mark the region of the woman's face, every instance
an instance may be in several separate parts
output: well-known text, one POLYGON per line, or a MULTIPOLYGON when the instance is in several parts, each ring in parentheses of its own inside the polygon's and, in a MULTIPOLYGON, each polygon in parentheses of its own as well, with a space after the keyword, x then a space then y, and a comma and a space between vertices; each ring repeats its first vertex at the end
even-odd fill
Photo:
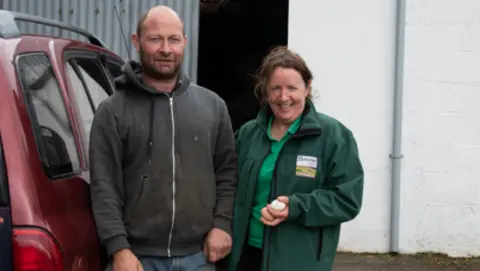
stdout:
POLYGON ((268 103, 277 120, 286 123, 292 123, 301 115, 304 109, 307 97, 310 92, 310 85, 307 86, 303 80, 299 72, 291 68, 287 68, 277 67, 274 71, 267 85, 267 97, 268 103))

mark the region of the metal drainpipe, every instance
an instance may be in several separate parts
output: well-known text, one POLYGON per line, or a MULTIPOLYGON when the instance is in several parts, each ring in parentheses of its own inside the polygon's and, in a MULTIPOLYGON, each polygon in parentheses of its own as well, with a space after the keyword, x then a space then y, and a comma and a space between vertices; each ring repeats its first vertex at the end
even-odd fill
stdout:
POLYGON ((394 96, 393 121, 393 136, 392 153, 390 157, 392 161, 392 176, 391 199, 391 219, 390 242, 390 252, 395 253, 400 253, 399 240, 400 216, 401 160, 403 159, 402 148, 402 126, 403 104, 403 86, 404 64, 404 49, 405 15, 406 0, 397 0, 396 11, 396 27, 395 50, 395 61, 394 96))

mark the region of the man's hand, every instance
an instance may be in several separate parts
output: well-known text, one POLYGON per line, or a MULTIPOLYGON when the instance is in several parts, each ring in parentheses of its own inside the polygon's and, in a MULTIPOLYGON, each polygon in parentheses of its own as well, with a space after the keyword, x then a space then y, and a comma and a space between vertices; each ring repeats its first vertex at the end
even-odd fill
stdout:
POLYGON ((143 271, 142 265, 138 259, 133 253, 130 249, 121 249, 114 254, 113 259, 112 270, 115 271, 143 271))
POLYGON ((204 251, 205 255, 210 262, 215 262, 227 256, 230 252, 232 244, 232 237, 226 232, 220 229, 214 228, 210 230, 205 241, 204 247, 204 251))
POLYGON ((288 197, 284 196, 281 196, 276 199, 279 201, 285 203, 286 206, 283 210, 279 211, 274 210, 269 203, 266 207, 262 208, 261 213, 262 216, 260 220, 265 225, 274 227, 284 221, 288 218, 289 210, 289 201, 288 197))

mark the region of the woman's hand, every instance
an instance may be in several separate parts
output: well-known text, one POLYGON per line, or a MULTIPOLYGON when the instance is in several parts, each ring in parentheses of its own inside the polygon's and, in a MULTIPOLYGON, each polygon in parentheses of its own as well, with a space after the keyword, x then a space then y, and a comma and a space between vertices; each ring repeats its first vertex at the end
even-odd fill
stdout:
POLYGON ((284 196, 281 196, 277 198, 277 200, 285 204, 285 208, 283 210, 277 211, 279 210, 274 210, 270 204, 269 204, 261 210, 261 222, 265 225, 274 227, 287 219, 289 212, 289 201, 288 197, 284 196))

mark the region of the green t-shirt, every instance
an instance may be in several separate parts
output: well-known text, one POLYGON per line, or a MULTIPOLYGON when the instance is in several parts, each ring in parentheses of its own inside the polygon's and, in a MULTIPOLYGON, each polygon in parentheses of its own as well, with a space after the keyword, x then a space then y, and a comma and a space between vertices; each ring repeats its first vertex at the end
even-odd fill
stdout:
POLYGON ((275 164, 281 150, 288 138, 296 132, 300 125, 300 121, 301 117, 297 118, 291 125, 283 137, 278 141, 271 136, 271 127, 273 119, 273 115, 269 120, 267 134, 271 142, 270 152, 265 159, 260 169, 256 186, 255 196, 254 196, 249 229, 248 244, 258 248, 262 248, 263 240, 264 224, 260 221, 261 215, 261 209, 265 207, 269 203, 268 198, 270 193, 273 174, 275 164))

